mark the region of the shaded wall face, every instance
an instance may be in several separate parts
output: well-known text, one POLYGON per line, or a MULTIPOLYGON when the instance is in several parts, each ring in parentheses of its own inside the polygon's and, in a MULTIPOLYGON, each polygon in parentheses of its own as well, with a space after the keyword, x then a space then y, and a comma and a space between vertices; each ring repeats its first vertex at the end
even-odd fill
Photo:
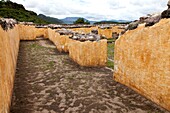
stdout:
POLYGON ((170 20, 161 20, 159 23, 151 27, 144 28, 142 27, 135 29, 137 30, 128 31, 117 40, 115 46, 115 54, 114 59, 115 63, 114 76, 115 80, 132 88, 143 95, 160 105, 169 110, 170 110, 170 32, 169 28, 170 24, 170 20))
POLYGON ((12 93, 13 87, 14 78, 16 66, 17 58, 19 47, 19 37, 18 26, 16 25, 13 29, 6 31, 4 31, 0 26, 0 113, 5 113, 9 112, 11 100, 12 93))

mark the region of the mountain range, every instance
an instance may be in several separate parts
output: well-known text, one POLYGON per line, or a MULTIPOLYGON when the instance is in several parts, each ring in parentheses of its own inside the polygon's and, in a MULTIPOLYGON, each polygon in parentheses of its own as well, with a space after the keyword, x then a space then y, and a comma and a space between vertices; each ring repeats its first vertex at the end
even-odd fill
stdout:
MULTIPOLYGON (((67 17, 63 19, 60 19, 44 15, 45 14, 41 14, 37 15, 35 12, 27 10, 25 8, 22 4, 18 4, 10 1, 5 1, 7 2, 0 1, 0 17, 9 18, 13 18, 17 20, 18 21, 24 22, 22 21, 29 22, 33 22, 39 24, 72 24, 79 18, 83 18, 81 17, 67 17)), ((111 20, 107 21, 105 20, 97 22, 99 21, 92 21, 84 18, 85 21, 89 21, 91 25, 92 24, 97 23, 97 24, 110 23, 122 23, 127 22, 129 21, 123 20, 111 20)))
MULTIPOLYGON (((43 19, 48 22, 53 23, 68 24, 72 24, 78 19, 83 17, 67 17, 63 19, 60 19, 52 17, 46 16, 42 14, 37 15, 42 19, 43 19)), ((89 21, 91 25, 92 24, 105 24, 110 23, 108 24, 117 23, 128 23, 131 21, 125 20, 108 20, 96 21, 92 21, 85 18, 84 19, 85 21, 89 21)))
POLYGON ((52 24, 63 24, 66 23, 61 20, 57 18, 52 17, 43 15, 44 14, 39 14, 38 17, 52 24))

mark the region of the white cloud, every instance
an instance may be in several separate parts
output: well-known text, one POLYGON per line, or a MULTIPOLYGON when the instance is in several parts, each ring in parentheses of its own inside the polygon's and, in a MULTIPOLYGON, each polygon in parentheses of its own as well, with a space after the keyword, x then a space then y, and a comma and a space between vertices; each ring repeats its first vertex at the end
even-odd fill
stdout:
POLYGON ((133 20, 137 19, 141 16, 143 16, 147 14, 158 12, 160 12, 167 8, 166 3, 167 5, 168 0, 139 0, 90 0, 12 0, 12 1, 23 4, 26 8, 26 9, 34 11, 39 14, 41 13, 50 16, 56 17, 58 18, 73 17, 77 16, 78 17, 83 17, 89 19, 95 20, 99 20, 108 19, 106 20, 114 19, 133 20))

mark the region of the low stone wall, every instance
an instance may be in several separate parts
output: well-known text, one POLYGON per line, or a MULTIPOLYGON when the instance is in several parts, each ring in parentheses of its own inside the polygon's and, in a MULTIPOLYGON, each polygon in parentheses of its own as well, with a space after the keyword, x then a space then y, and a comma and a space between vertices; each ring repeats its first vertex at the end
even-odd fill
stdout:
POLYGON ((69 57, 73 59, 73 61, 77 62, 79 65, 84 66, 92 67, 95 66, 105 66, 107 61, 107 40, 99 40, 101 41, 96 42, 98 41, 91 42, 91 41, 82 42, 78 41, 73 41, 70 43, 69 44, 69 57))
POLYGON ((48 38, 48 28, 35 28, 35 36, 38 37, 48 38))
POLYGON ((98 31, 99 35, 105 36, 107 39, 113 38, 112 33, 115 33, 119 34, 125 29, 120 29, 119 26, 114 26, 109 29, 103 29, 99 28, 98 31))
POLYGON ((99 28, 98 31, 99 35, 105 36, 105 37, 109 39, 110 38, 112 38, 112 29, 103 29, 99 28))
MULTIPOLYGON (((49 28, 47 29, 48 31, 48 36, 47 36, 49 40, 51 40, 55 45, 56 39, 56 34, 55 30, 53 30, 49 28)), ((59 35, 59 34, 58 33, 58 35, 59 35)))
POLYGON ((115 32, 119 34, 123 31, 125 30, 118 27, 120 26, 113 26, 112 28, 112 32, 115 32))
POLYGON ((70 37, 67 35, 58 35, 60 36, 56 37, 57 41, 55 42, 58 44, 56 44, 58 51, 63 52, 69 52, 69 47, 68 49, 69 42, 72 40, 68 38, 70 37))
POLYGON ((170 19, 163 19, 158 23, 151 27, 140 27, 134 30, 128 31, 117 40, 115 46, 115 52, 114 59, 115 63, 114 76, 115 80, 130 87, 158 104, 167 109, 170 110, 170 32, 169 28, 170 24, 170 19))
POLYGON ((36 31, 34 30, 36 30, 35 27, 36 26, 28 25, 24 25, 20 24, 18 25, 19 29, 19 32, 20 40, 36 40, 36 31))
POLYGON ((98 29, 98 27, 91 27, 87 28, 77 28, 69 29, 75 31, 79 33, 87 33, 85 34, 91 33, 91 30, 96 29, 98 29))
POLYGON ((69 38, 69 35, 60 35, 59 33, 55 32, 56 31, 49 28, 48 31, 48 36, 51 41, 55 44, 58 51, 63 52, 69 52, 69 50, 68 46, 70 42, 71 41, 73 40, 69 38))
POLYGON ((0 26, 0 113, 8 113, 10 108, 12 92, 13 90, 14 78, 16 66, 17 58, 19 47, 19 34, 18 27, 16 24, 15 27, 13 29, 9 29, 6 31, 4 31, 0 26))

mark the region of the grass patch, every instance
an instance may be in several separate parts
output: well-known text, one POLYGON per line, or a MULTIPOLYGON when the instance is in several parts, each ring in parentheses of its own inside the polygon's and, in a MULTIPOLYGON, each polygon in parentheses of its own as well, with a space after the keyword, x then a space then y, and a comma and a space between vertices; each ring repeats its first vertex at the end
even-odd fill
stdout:
POLYGON ((114 62, 113 62, 109 60, 107 62, 107 67, 114 69, 114 62))
POLYGON ((115 39, 113 38, 107 39, 107 42, 110 43, 114 43, 115 41, 115 39))
POLYGON ((31 44, 30 47, 31 48, 39 49, 43 49, 45 47, 35 44, 31 44))
MULTIPOLYGON (((113 41, 112 43, 108 43, 107 53, 108 55, 107 67, 114 69, 114 62, 112 61, 110 61, 115 59, 114 58, 114 49, 115 43, 113 41), (112 59, 110 60, 108 59, 112 59)), ((114 39, 109 39, 112 40, 114 39)))
POLYGON ((50 61, 47 65, 47 68, 50 69, 54 67, 55 63, 54 61, 50 61))
POLYGON ((108 51, 107 49, 108 53, 108 57, 111 59, 114 59, 114 47, 115 43, 108 43, 108 51))

